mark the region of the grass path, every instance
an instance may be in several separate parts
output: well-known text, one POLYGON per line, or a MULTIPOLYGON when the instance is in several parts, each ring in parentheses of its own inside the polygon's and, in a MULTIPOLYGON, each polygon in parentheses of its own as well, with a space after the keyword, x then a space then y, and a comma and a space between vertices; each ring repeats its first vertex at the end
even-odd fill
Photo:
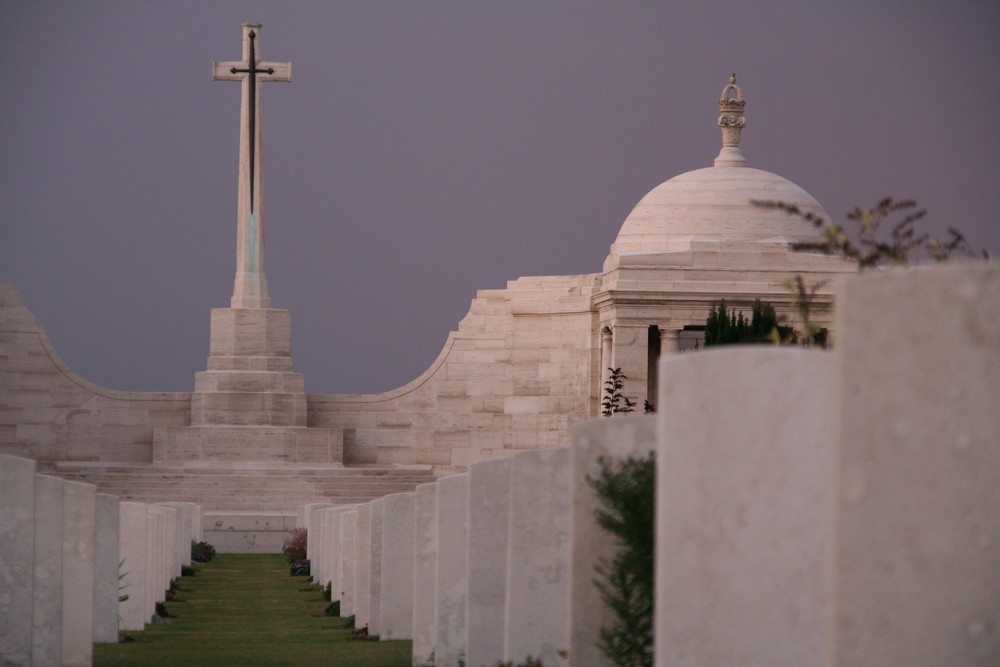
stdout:
POLYGON ((174 600, 165 604, 170 617, 167 623, 146 626, 146 630, 123 633, 135 640, 113 644, 95 644, 94 663, 96 667, 179 665, 212 667, 229 665, 252 666, 290 666, 335 665, 339 667, 402 667, 411 664, 411 641, 374 642, 350 640, 352 631, 340 628, 343 620, 323 615, 327 604, 319 587, 310 584, 307 577, 289 577, 287 561, 279 554, 219 554, 209 563, 197 566, 196 576, 182 577, 174 600))

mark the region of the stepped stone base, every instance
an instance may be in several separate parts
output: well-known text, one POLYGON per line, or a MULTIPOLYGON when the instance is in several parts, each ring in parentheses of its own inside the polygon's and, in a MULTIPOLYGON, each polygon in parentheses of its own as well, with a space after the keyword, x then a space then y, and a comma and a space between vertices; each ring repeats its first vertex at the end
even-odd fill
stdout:
POLYGON ((247 512, 253 515, 274 512, 293 512, 303 504, 317 502, 337 504, 352 504, 366 502, 389 494, 413 491, 416 485, 435 481, 431 466, 412 465, 404 466, 345 466, 341 464, 252 463, 197 461, 186 463, 149 464, 61 461, 48 464, 49 472, 63 478, 95 485, 100 492, 115 495, 121 500, 148 503, 181 501, 198 503, 207 512, 247 512))
POLYGON ((249 461, 265 463, 319 463, 324 464, 343 463, 343 434, 341 429, 274 426, 242 426, 220 425, 216 426, 167 427, 154 429, 153 463, 222 461, 231 462, 249 461))

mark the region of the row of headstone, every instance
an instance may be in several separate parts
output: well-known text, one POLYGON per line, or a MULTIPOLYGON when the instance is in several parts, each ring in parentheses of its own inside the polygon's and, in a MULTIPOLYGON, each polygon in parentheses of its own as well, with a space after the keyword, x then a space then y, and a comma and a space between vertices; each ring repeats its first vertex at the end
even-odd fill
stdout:
POLYGON ((533 657, 546 665, 609 665, 596 640, 612 616, 595 584, 595 564, 614 555, 617 546, 595 523, 596 496, 588 481, 599 458, 640 458, 656 450, 655 664, 835 665, 1000 664, 1000 309, 1000 271, 990 266, 951 266, 851 277, 840 288, 834 352, 768 347, 733 347, 672 357, 662 362, 658 415, 597 420, 576 425, 570 448, 519 452, 508 459, 474 463, 468 471, 360 506, 311 505, 300 511, 317 582, 330 585, 343 614, 383 639, 412 638, 414 665, 478 667, 533 657))
POLYGON ((200 507, 191 503, 145 504, 119 501, 115 496, 99 493, 94 486, 37 473, 35 461, 11 456, 0 456, 0 665, 91 665, 93 643, 117 642, 120 630, 141 629, 154 618, 156 603, 163 601, 172 579, 180 576, 183 565, 190 565, 191 541, 200 538, 200 507))
POLYGON ((593 580, 598 558, 613 556, 616 548, 611 538, 597 527, 594 516, 598 501, 586 478, 596 472, 598 458, 643 457, 654 449, 654 418, 638 417, 633 419, 597 420, 576 425, 573 447, 520 452, 513 457, 471 464, 468 472, 418 486, 415 492, 394 494, 362 505, 310 504, 299 510, 300 524, 308 530, 309 554, 314 582, 330 587, 332 600, 340 600, 340 615, 355 617, 355 625, 383 639, 412 639, 414 665, 490 665, 533 657, 548 665, 567 664, 566 655, 579 656, 582 664, 603 664, 595 641, 607 614, 593 580))

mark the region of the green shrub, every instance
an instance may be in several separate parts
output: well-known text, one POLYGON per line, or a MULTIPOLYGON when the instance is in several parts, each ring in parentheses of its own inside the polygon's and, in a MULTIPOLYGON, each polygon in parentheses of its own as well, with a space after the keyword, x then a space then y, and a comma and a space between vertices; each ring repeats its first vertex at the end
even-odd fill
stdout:
POLYGON ((330 603, 326 608, 324 612, 326 616, 335 617, 340 617, 340 602, 341 601, 337 600, 330 603))
POLYGON ((297 528, 291 532, 289 536, 284 542, 282 551, 289 563, 293 563, 307 559, 307 542, 308 538, 307 529, 303 528, 297 528))
POLYGON ((216 551, 212 545, 204 541, 196 542, 192 541, 191 556, 191 561, 198 563, 203 563, 211 561, 216 554, 216 551))
POLYGON ((610 561, 603 559, 597 566, 595 583, 615 620, 601 629, 599 647, 617 667, 644 667, 653 665, 653 633, 655 541, 654 524, 655 494, 655 456, 651 453, 644 458, 630 458, 622 460, 599 459, 599 473, 587 480, 594 490, 600 503, 594 515, 600 527, 613 536, 619 547, 617 555, 610 561))

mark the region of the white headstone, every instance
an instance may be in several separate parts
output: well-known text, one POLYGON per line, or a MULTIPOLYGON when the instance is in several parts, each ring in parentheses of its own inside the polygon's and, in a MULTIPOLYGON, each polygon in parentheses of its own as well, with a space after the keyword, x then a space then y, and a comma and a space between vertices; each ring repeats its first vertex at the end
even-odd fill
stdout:
POLYGON ((153 614, 153 602, 147 598, 147 589, 148 567, 146 554, 147 544, 147 505, 133 502, 119 502, 119 536, 121 572, 120 589, 119 595, 128 595, 127 599, 119 603, 118 608, 122 630, 141 630, 153 614))
POLYGON ((29 664, 31 660, 32 632, 32 608, 34 569, 35 461, 9 456, 0 456, 0 565, 0 626, 0 664, 29 664))
POLYGON ((413 614, 414 510, 415 492, 391 494, 384 498, 383 535, 381 562, 381 612, 380 633, 381 639, 410 639, 412 634, 413 614))
POLYGON ((437 527, 437 483, 417 485, 415 493, 415 539, 413 569, 413 660, 416 665, 429 663, 434 655, 436 636, 436 606, 435 601, 436 579, 437 527))
POLYGON ((63 574, 62 597, 62 643, 61 647, 62 665, 87 665, 92 661, 93 633, 94 568, 94 551, 96 487, 88 484, 65 481, 63 488, 63 574))
POLYGON ((35 501, 34 540, 35 558, 34 581, 34 598, 32 610, 32 664, 59 664, 61 660, 62 629, 63 535, 64 523, 63 519, 64 505, 63 496, 64 480, 46 475, 35 475, 35 501))
POLYGON ((569 643, 570 542, 570 458, 568 447, 520 452, 511 458, 511 492, 509 551, 507 582, 505 660, 520 661, 530 656, 552 667, 567 664, 564 655, 569 643))
POLYGON ((652 415, 613 419, 601 418, 576 424, 573 429, 572 464, 572 558, 570 602, 572 611, 569 654, 575 664, 602 667, 613 664, 599 647, 600 630, 613 622, 613 616, 596 585, 596 569, 601 562, 610 563, 619 551, 617 540, 597 524, 595 515, 600 503, 588 479, 598 475, 600 459, 612 462, 633 459, 644 459, 656 450, 656 418, 652 415))
POLYGON ((1000 267, 983 263, 880 272, 853 277, 841 283, 838 297, 835 360, 840 375, 840 440, 837 461, 837 528, 834 580, 834 653, 829 664, 872 665, 1000 665, 1000 321, 1000 267))
POLYGON ((357 628, 369 627, 370 621, 370 576, 371 538, 371 508, 369 503, 357 505, 356 533, 354 561, 355 567, 355 584, 354 607, 357 628))
POLYGON ((435 607, 436 619, 435 664, 454 665, 464 664, 466 632, 466 606, 468 579, 468 567, 469 477, 466 473, 441 478, 436 483, 437 491, 436 534, 437 538, 435 607))
POLYGON ((357 524, 358 512, 356 508, 342 513, 340 524, 341 536, 338 581, 339 579, 340 603, 340 616, 345 617, 355 615, 355 545, 357 538, 357 524))
POLYGON ((825 556, 828 543, 828 507, 832 437, 831 411, 831 357, 828 353, 776 347, 734 346, 672 357, 661 364, 657 456, 656 665, 701 664, 796 665, 815 664, 823 653, 825 598, 825 556))
POLYGON ((497 459, 470 464, 469 470, 468 581, 466 664, 473 665, 495 665, 503 660, 509 516, 510 477, 510 459, 497 459))
POLYGON ((370 611, 369 632, 373 635, 380 635, 381 611, 380 591, 381 583, 381 557, 383 534, 383 511, 384 503, 382 499, 376 499, 370 503, 371 507, 370 574, 370 586, 369 590, 370 602, 370 611))
POLYGON ((119 545, 119 501, 116 496, 98 493, 96 499, 94 554, 93 641, 97 643, 114 643, 118 641, 118 611, 120 550, 119 545))

